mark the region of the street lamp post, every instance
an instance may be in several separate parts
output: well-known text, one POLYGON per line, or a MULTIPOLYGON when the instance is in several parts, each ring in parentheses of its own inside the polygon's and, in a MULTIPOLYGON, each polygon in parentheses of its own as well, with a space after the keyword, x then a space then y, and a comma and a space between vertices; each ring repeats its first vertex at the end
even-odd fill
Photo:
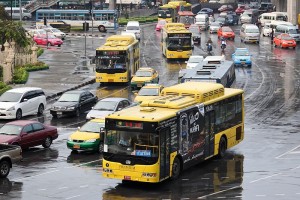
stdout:
POLYGON ((19 7, 20 17, 20 21, 22 21, 22 13, 23 15, 22 10, 22 0, 19 0, 19 7))
POLYGON ((10 9, 11 17, 11 22, 13 20, 12 17, 12 10, 13 4, 13 0, 11 0, 11 11, 10 9))

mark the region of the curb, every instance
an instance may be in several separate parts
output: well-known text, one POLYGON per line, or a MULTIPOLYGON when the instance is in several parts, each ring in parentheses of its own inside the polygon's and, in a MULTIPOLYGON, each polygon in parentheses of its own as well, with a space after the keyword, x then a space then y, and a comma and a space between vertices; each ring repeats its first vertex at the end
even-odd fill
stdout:
POLYGON ((101 38, 105 37, 105 35, 101 35, 95 34, 94 35, 92 34, 78 33, 66 33, 66 36, 86 36, 84 35, 91 37, 97 37, 101 38))
POLYGON ((48 101, 58 96, 60 96, 64 93, 68 91, 74 90, 82 87, 89 84, 95 83, 95 78, 93 78, 91 79, 86 81, 78 85, 68 89, 58 92, 54 94, 52 94, 48 96, 46 96, 46 100, 48 100, 48 101))

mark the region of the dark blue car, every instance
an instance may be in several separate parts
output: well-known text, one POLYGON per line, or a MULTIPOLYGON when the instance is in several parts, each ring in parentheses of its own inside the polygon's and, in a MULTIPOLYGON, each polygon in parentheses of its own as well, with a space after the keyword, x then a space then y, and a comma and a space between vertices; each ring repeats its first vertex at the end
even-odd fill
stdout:
POLYGON ((213 10, 209 8, 203 8, 196 14, 208 14, 209 16, 213 15, 213 10))

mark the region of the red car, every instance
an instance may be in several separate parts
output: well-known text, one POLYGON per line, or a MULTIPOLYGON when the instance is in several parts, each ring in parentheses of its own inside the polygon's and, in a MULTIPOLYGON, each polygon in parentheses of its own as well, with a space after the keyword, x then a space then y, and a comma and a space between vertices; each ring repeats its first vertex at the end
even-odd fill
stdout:
POLYGON ((236 7, 235 13, 239 15, 243 13, 244 11, 248 9, 245 5, 240 5, 237 9, 236 7))
POLYGON ((220 12, 229 11, 233 10, 233 7, 230 5, 223 5, 217 10, 220 12))
POLYGON ((282 48, 286 48, 293 47, 295 50, 296 46, 296 41, 288 34, 285 33, 281 34, 275 37, 273 41, 275 47, 278 46, 280 46, 282 48))
POLYGON ((64 42, 60 39, 54 36, 54 35, 49 34, 47 35, 38 35, 34 36, 34 40, 37 45, 47 45, 56 46, 56 44, 59 48, 63 43, 64 42))
POLYGON ((157 24, 155 29, 156 31, 160 31, 165 25, 167 23, 166 20, 159 20, 157 24))
POLYGON ((30 147, 41 145, 45 148, 49 148, 51 145, 53 140, 55 140, 58 136, 57 128, 49 125, 45 125, 37 121, 25 120, 16 120, 18 121, 13 121, 5 124, 5 125, 0 128, 0 143, 3 143, 17 145, 21 147, 22 149, 26 149, 30 147))
POLYGON ((227 39, 231 39, 234 40, 235 38, 235 34, 231 28, 227 26, 222 26, 224 27, 219 28, 217 32, 218 36, 218 40, 219 39, 222 37, 227 39))

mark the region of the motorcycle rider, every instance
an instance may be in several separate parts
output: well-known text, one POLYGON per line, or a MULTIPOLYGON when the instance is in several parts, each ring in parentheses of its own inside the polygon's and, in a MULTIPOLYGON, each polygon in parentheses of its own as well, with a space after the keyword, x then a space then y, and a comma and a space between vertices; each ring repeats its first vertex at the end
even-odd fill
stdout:
POLYGON ((209 52, 212 51, 212 41, 210 37, 209 38, 206 44, 207 48, 209 52))
POLYGON ((225 49, 227 44, 226 45, 226 40, 223 36, 221 39, 221 49, 225 49))

